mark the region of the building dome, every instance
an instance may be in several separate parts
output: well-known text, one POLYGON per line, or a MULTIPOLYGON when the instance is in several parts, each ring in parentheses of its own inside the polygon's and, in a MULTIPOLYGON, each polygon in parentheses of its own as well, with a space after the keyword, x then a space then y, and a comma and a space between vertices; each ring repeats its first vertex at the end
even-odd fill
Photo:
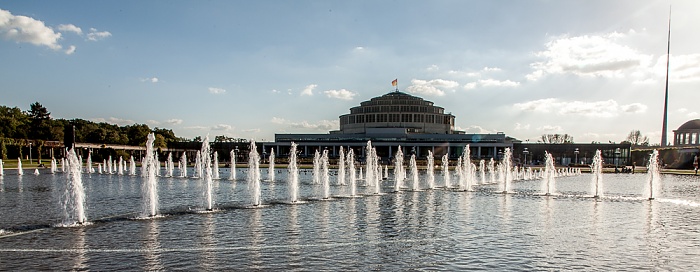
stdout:
POLYGON ((695 130, 700 129, 700 119, 696 119, 688 121, 679 127, 678 130, 695 130))
POLYGON ((459 134, 460 132, 454 130, 454 124, 455 116, 449 113, 444 113, 444 108, 434 105, 433 102, 405 93, 399 91, 395 91, 370 99, 372 100, 361 102, 360 106, 352 107, 349 114, 340 115, 340 130, 335 133, 348 133, 352 134, 361 133, 375 133, 401 130, 407 133, 440 134, 459 134))
POLYGON ((679 146, 696 146, 700 145, 700 119, 695 119, 686 122, 677 129, 673 131, 674 133, 674 145, 679 146))

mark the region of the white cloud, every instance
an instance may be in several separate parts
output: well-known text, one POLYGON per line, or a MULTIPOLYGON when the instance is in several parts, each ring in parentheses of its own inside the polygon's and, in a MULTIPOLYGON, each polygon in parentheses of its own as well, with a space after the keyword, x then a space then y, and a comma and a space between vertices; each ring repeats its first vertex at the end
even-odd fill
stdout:
POLYGON ((145 122, 151 125, 158 125, 161 123, 155 120, 148 120, 145 122))
POLYGON ((122 126, 127 125, 132 125, 136 123, 134 121, 129 119, 125 119, 113 117, 109 117, 108 119, 101 118, 97 118, 91 119, 95 122, 101 122, 114 124, 122 126))
POLYGON ((57 26, 57 28, 58 30, 64 32, 72 32, 79 35, 83 35, 81 34, 83 33, 81 28, 76 26, 72 24, 61 24, 57 26))
POLYGON ((497 67, 485 67, 481 70, 487 72, 497 72, 502 71, 502 69, 497 67))
POLYGON ((504 81, 493 79, 482 79, 475 82, 466 83, 463 87, 464 90, 472 90, 477 88, 478 87, 486 87, 484 88, 497 87, 514 88, 520 86, 520 82, 516 82, 509 80, 502 80, 504 81))
POLYGON ((76 50, 76 46, 72 45, 64 52, 68 55, 69 55, 73 54, 76 50))
POLYGON ((698 115, 698 113, 696 112, 690 112, 685 115, 688 117, 697 117, 698 115))
POLYGON ((442 96, 445 94, 444 89, 452 90, 460 85, 454 81, 439 79, 435 79, 427 81, 426 80, 412 79, 410 84, 413 84, 405 89, 410 93, 411 93, 429 96, 442 96))
POLYGON ((304 96, 312 96, 313 94, 313 90, 318 86, 315 84, 312 84, 308 85, 302 90, 301 95, 304 96))
POLYGON ((339 129, 339 121, 337 120, 321 120, 314 123, 309 123, 308 121, 304 121, 297 123, 288 123, 288 125, 292 128, 296 128, 312 130, 325 131, 339 129))
POLYGON ((439 70, 439 66, 434 64, 425 69, 428 71, 437 71, 439 70))
POLYGON ((184 129, 200 130, 205 130, 208 128, 204 126, 187 126, 189 127, 184 127, 184 129))
POLYGON ((222 94, 226 93, 226 90, 221 88, 211 87, 208 88, 208 89, 211 94, 222 94))
POLYGON ((157 83, 159 82, 159 78, 155 77, 151 77, 149 78, 145 78, 141 79, 141 82, 146 82, 157 83))
POLYGON ((245 129, 241 131, 244 132, 251 132, 256 133, 261 131, 261 129, 257 128, 253 128, 251 129, 245 129))
POLYGON ((278 90, 274 89, 270 91, 273 93, 280 93, 278 90))
POLYGON ((458 126, 455 126, 455 129, 459 131, 465 131, 465 133, 472 134, 489 134, 497 132, 495 131, 489 130, 477 125, 474 125, 464 128, 458 126))
POLYGON ((617 40, 628 35, 614 32, 609 34, 599 35, 588 35, 573 37, 563 36, 547 43, 545 50, 534 54, 544 59, 543 61, 530 64, 534 71, 525 77, 529 80, 534 81, 549 74, 564 74, 569 73, 581 76, 601 77, 624 77, 627 72, 633 72, 637 68, 650 66, 652 56, 643 54, 632 48, 618 42, 617 40))
POLYGON ((623 113, 641 113, 646 111, 648 107, 646 105, 639 103, 633 103, 625 105, 619 105, 615 100, 595 101, 591 102, 575 101, 561 101, 555 98, 546 98, 548 99, 543 99, 514 104, 514 108, 521 111, 527 111, 545 113, 554 112, 561 115, 578 115, 590 117, 613 117, 623 113))
POLYGON ((54 32, 54 30, 47 26, 41 21, 27 16, 15 15, 6 10, 0 9, 0 37, 5 38, 3 39, 19 42, 29 43, 40 46, 45 46, 54 50, 59 50, 63 47, 57 43, 61 38, 61 33, 54 32))
POLYGON ((271 120, 272 123, 278 124, 282 124, 286 123, 286 120, 282 118, 274 117, 271 120))
POLYGON ((90 28, 90 32, 87 35, 87 39, 91 41, 96 41, 104 39, 111 36, 112 35, 110 32, 106 31, 96 31, 98 30, 94 28, 90 28))
POLYGON ((356 94, 356 93, 349 91, 345 89, 342 89, 338 90, 328 90, 323 92, 330 98, 332 98, 344 100, 352 100, 356 94))
POLYGON ((181 119, 170 119, 166 120, 166 123, 173 125, 177 125, 182 124, 183 120, 181 119))
POLYGON ((514 130, 529 130, 530 128, 530 124, 523 125, 519 123, 515 123, 515 127, 514 130))
POLYGON ((311 123, 305 120, 300 122, 294 122, 277 117, 273 117, 271 120, 272 123, 283 125, 286 125, 291 128, 309 130, 320 131, 324 131, 335 130, 339 129, 339 120, 321 120, 314 123, 311 123))
POLYGON ((539 127, 536 129, 542 131, 547 132, 560 132, 562 131, 562 127, 561 126, 553 125, 546 125, 539 127))
MULTIPOLYGON (((669 62, 670 67, 669 68, 670 72, 669 73, 670 80, 677 81, 693 81, 700 80, 700 54, 692 54, 688 55, 672 55, 669 62)), ((657 70, 655 71, 659 71, 659 74, 665 76, 666 58, 665 56, 661 56, 657 62, 657 70), (662 68, 658 68, 660 66, 662 68)))
POLYGON ((224 124, 219 124, 212 127, 211 128, 212 130, 223 131, 228 131, 233 129, 234 128, 230 125, 224 124))

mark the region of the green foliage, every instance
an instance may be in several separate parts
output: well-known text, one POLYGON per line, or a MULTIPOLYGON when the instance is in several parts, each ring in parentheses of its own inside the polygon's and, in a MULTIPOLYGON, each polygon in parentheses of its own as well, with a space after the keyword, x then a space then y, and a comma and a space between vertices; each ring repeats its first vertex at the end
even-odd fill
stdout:
MULTIPOLYGON (((183 138, 177 137, 171 129, 159 128, 150 129, 148 125, 142 124, 127 125, 122 127, 104 122, 98 123, 82 119, 67 120, 63 119, 52 119, 49 111, 39 102, 31 103, 29 110, 25 112, 17 107, 9 107, 0 105, 0 139, 4 139, 0 148, 1 154, 5 160, 8 152, 5 145, 26 146, 26 140, 22 144, 20 139, 44 140, 53 141, 63 141, 65 127, 71 125, 75 127, 75 142, 81 142, 103 144, 118 144, 140 146, 144 146, 149 133, 154 132, 156 135, 158 147, 165 148, 172 142, 180 142, 183 138)), ((21 157, 21 148, 18 149, 21 157)))
POLYGON ((7 148, 5 143, 5 139, 0 137, 0 147, 1 159, 6 160, 7 160, 7 148))

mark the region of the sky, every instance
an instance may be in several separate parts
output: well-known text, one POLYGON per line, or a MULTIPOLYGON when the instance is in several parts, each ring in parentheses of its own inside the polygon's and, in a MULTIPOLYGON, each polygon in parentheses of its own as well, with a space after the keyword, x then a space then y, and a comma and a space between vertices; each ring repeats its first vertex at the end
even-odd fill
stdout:
POLYGON ((429 100, 456 116, 456 128, 471 133, 503 133, 523 141, 535 142, 544 134, 569 134, 579 143, 623 141, 632 130, 640 130, 653 143, 660 143, 665 85, 669 10, 671 14, 668 133, 689 120, 700 118, 700 34, 700 1, 639 0, 543 1, 276 1, 0 1, 0 104, 28 110, 31 103, 39 102, 51 112, 52 118, 81 119, 125 125, 136 123, 173 130, 177 136, 188 138, 209 135, 272 141, 275 133, 326 133, 339 128, 339 117, 361 102, 394 91, 390 82, 397 78, 399 90, 429 100))

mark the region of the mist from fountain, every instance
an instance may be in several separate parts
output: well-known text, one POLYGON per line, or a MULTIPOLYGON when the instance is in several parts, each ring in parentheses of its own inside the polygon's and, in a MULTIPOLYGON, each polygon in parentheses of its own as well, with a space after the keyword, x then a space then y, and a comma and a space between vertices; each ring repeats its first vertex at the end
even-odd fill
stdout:
MULTIPOLYGON (((117 170, 118 175, 123 175, 124 173, 124 171, 123 160, 121 156, 119 156, 118 163, 118 172, 117 170)), ((88 171, 91 171, 92 167, 90 165, 88 171)))
POLYGON ((450 176, 449 167, 449 159, 448 154, 444 154, 442 157, 442 172, 444 184, 445 188, 450 188, 451 186, 450 176))
POLYGON ((485 159, 484 161, 483 159, 479 161, 479 166, 480 180, 480 184, 486 184, 486 172, 485 159))
POLYGON ((173 159, 172 152, 170 152, 168 153, 167 162, 167 176, 169 177, 173 177, 174 175, 174 164, 173 159))
POLYGON ((346 182, 346 173, 345 154, 342 145, 339 149, 339 157, 337 167, 338 165, 337 180, 337 184, 342 186, 347 185, 346 182))
POLYGON ((411 174, 412 188, 413 191, 418 191, 420 190, 419 179, 418 174, 419 176, 417 165, 416 158, 415 154, 412 154, 410 158, 409 165, 409 169, 411 174))
POLYGON ((470 150, 470 145, 466 145, 463 151, 462 158, 462 163, 463 164, 459 165, 461 173, 460 180, 460 190, 467 190, 465 191, 471 190, 472 182, 473 182, 472 171, 471 155, 470 150))
POLYGON ((183 152, 180 158, 180 164, 179 162, 180 168, 180 177, 187 177, 187 159, 186 152, 183 152))
POLYGON ((23 175, 23 170, 22 165, 21 158, 16 159, 18 160, 18 164, 17 164, 18 166, 17 167, 18 175, 23 175))
POLYGON ((247 175, 248 181, 248 188, 253 206, 259 206, 261 203, 261 195, 260 172, 259 168, 260 160, 259 154, 257 151, 255 141, 251 141, 250 146, 249 158, 248 163, 248 171, 247 175))
POLYGON ((504 193, 506 193, 510 192, 511 188, 511 184, 512 180, 513 180, 511 171, 512 167, 512 156, 511 149, 509 148, 505 148, 504 155, 502 160, 500 164, 502 165, 503 177, 502 188, 504 193))
POLYGON ((136 165, 135 160, 133 156, 130 156, 129 167, 129 175, 134 176, 136 175, 136 165))
POLYGON ((649 200, 653 200, 658 194, 660 190, 661 186, 661 181, 658 157, 658 150, 654 149, 651 154, 648 162, 647 169, 647 174, 645 186, 645 193, 649 200))
POLYGON ((63 216, 62 226, 75 226, 75 225, 87 223, 86 210, 85 195, 80 168, 81 162, 76 155, 73 147, 67 152, 68 162, 68 171, 66 175, 66 182, 64 194, 61 198, 62 206, 64 217, 63 216))
POLYGON ((397 192, 404 186, 404 182, 406 177, 405 175, 404 164, 404 154, 403 154, 401 146, 399 146, 397 151, 395 155, 394 164, 394 168, 395 186, 394 190, 397 192))
POLYGON ((199 167, 200 176, 198 177, 204 179, 204 189, 203 193, 204 195, 205 207, 207 211, 212 211, 214 202, 213 195, 212 167, 211 160, 211 149, 209 143, 209 136, 207 135, 202 142, 202 146, 200 151, 198 151, 199 167))
POLYGON ((349 173, 350 196, 355 196, 356 194, 356 177, 355 162, 354 153, 353 149, 349 149, 347 156, 347 166, 349 173))
POLYGON ((372 141, 367 141, 367 143, 365 149, 365 163, 366 168, 365 175, 365 185, 367 186, 371 186, 374 181, 375 175, 374 177, 376 167, 374 163, 375 163, 375 159, 372 152, 373 148, 371 142, 372 141))
POLYGON ((201 178, 202 176, 203 169, 202 164, 202 154, 201 150, 198 150, 196 154, 194 169, 193 177, 196 178, 201 178))
POLYGON ((545 151, 545 167, 541 185, 541 189, 545 195, 550 195, 554 194, 555 190, 555 183, 556 169, 554 165, 554 160, 551 153, 545 151))
POLYGON ((591 168, 592 177, 591 184, 593 195, 595 197, 603 197, 603 186, 602 188, 603 177, 602 170, 603 166, 603 162, 602 155, 600 150, 596 150, 595 154, 592 161, 591 168))
POLYGON ((289 199, 290 203, 296 203, 298 200, 299 180, 299 176, 297 164, 297 143, 291 142, 289 163, 288 164, 288 174, 289 180, 288 185, 289 199))
POLYGON ((112 172, 113 167, 112 166, 113 164, 111 155, 110 155, 107 161, 108 173, 109 174, 113 174, 113 170, 112 172))
POLYGON ((4 164, 1 158, 0 161, 0 176, 3 176, 4 174, 4 164))
POLYGON ((230 169, 229 180, 235 180, 236 178, 236 154, 237 156, 235 149, 232 149, 230 152, 230 169))
POLYGON ((457 188, 461 190, 461 189, 465 187, 464 182, 465 181, 463 175, 464 175, 463 166, 462 168, 463 160, 461 155, 459 158, 458 156, 457 165, 456 163, 455 171, 457 175, 457 188))
POLYGON ((312 178, 313 176, 312 184, 321 184, 320 171, 321 161, 321 157, 318 149, 316 149, 314 155, 313 163, 312 178))
POLYGON ((85 173, 91 173, 92 165, 91 152, 88 152, 88 156, 86 162, 86 168, 85 173))
POLYGON ((157 183, 156 180, 157 161, 155 157, 155 151, 154 146, 155 136, 153 133, 149 133, 147 137, 145 158, 142 162, 145 166, 144 180, 142 184, 143 209, 142 216, 145 217, 153 217, 157 215, 158 205, 157 183))
POLYGON ((66 172, 65 165, 66 167, 66 162, 65 158, 61 158, 61 172, 66 172))
POLYGON ((330 192, 329 171, 328 150, 324 148, 321 158, 320 163, 321 161, 321 169, 322 173, 321 175, 322 181, 323 195, 323 199, 329 199, 330 197, 330 192))
POLYGON ((368 167, 368 171, 372 170, 373 171, 372 176, 372 181, 371 185, 374 186, 374 194, 380 194, 381 192, 381 167, 379 164, 379 158, 376 151, 376 148, 373 147, 371 150, 371 156, 370 160, 372 163, 372 168, 368 167))
POLYGON ((363 171, 362 169, 364 168, 360 167, 359 169, 358 180, 364 180, 363 175, 363 171))
POLYGON ((100 163, 97 164, 98 168, 98 172, 99 174, 103 174, 103 171, 102 164, 100 163))
POLYGON ((213 179, 218 180, 220 177, 219 170, 218 151, 214 151, 213 155, 213 159, 212 176, 213 179))
POLYGON ((275 176, 275 170, 274 172, 275 164, 275 153, 274 149, 271 149, 269 158, 268 179, 272 182, 274 182, 275 176))
POLYGON ((434 189, 435 187, 434 163, 434 159, 433 154, 431 150, 428 150, 427 163, 427 184, 429 189, 434 189))
MULTIPOLYGON (((52 158, 51 161, 50 169, 50 173, 53 174, 57 171, 57 163, 55 158, 52 158)), ((0 159, 0 175, 2 175, 2 162, 0 159)))

